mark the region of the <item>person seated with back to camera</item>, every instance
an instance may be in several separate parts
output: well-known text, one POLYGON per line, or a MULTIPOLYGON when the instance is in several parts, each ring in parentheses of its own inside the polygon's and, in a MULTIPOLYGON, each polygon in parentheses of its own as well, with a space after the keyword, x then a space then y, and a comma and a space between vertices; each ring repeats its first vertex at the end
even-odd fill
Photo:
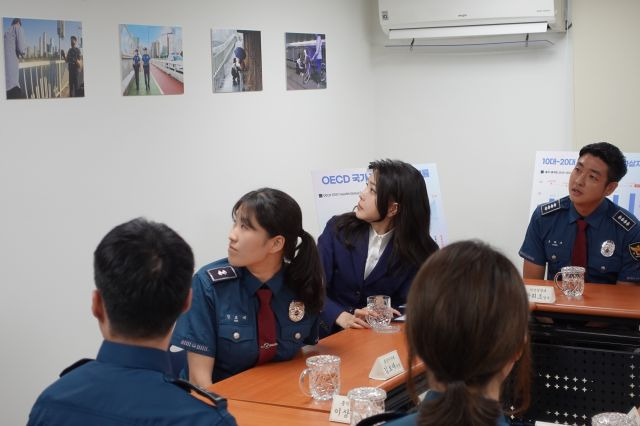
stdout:
POLYGON ((92 310, 104 339, 95 361, 86 359, 77 362, 63 371, 58 379, 39 396, 29 416, 28 426, 79 425, 165 424, 180 425, 236 425, 235 419, 227 412, 226 400, 173 377, 168 349, 172 329, 179 314, 189 309, 191 298, 190 281, 194 268, 194 258, 190 247, 181 237, 166 225, 138 218, 113 228, 100 242, 94 253, 94 274, 96 289, 93 293, 92 310))
POLYGON ((408 296, 405 331, 409 347, 408 387, 416 401, 410 363, 416 356, 424 362, 429 390, 415 413, 387 422, 387 425, 505 426, 509 424, 503 415, 500 402, 503 383, 516 364, 515 379, 515 405, 519 405, 518 412, 524 411, 529 404, 530 358, 528 330, 529 308, 524 284, 515 266, 504 256, 482 242, 474 241, 463 241, 448 245, 431 256, 417 273, 408 296))
POLYGON ((324 269, 327 295, 324 309, 321 315, 321 336, 325 336, 347 328, 368 328, 366 302, 369 295, 390 295, 394 309, 398 308, 405 303, 411 282, 421 264, 439 248, 430 235, 430 204, 423 174, 410 164, 396 160, 380 160, 369 163, 370 175, 363 190, 359 193, 359 201, 354 211, 330 218, 317 242, 324 269))

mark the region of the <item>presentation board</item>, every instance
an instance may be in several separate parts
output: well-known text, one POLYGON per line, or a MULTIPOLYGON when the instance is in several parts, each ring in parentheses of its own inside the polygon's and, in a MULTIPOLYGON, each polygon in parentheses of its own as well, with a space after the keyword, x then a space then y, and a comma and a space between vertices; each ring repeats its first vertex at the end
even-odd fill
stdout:
MULTIPOLYGON (((332 216, 341 214, 346 212, 353 211, 358 201, 358 196, 366 184, 370 171, 365 168, 352 168, 348 169, 322 170, 312 172, 312 179, 319 229, 324 230, 326 223, 332 216)), ((446 224, 442 201, 442 196, 436 163, 428 163, 426 164, 413 164, 420 171, 425 180, 429 198, 431 213, 430 233, 432 237, 441 248, 448 242, 446 224)))

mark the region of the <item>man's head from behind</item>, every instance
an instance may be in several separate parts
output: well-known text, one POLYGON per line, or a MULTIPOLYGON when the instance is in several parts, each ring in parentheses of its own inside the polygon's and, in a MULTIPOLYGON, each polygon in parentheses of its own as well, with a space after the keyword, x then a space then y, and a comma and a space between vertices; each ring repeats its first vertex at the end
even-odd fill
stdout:
POLYGON ((70 42, 72 47, 75 47, 77 43, 77 37, 75 36, 71 36, 70 38, 70 42))
POLYGON ((177 233, 165 225, 138 218, 115 227, 100 242, 94 253, 94 277, 97 289, 94 299, 93 312, 100 322, 104 334, 104 322, 108 323, 108 330, 111 337, 130 339, 150 339, 166 337, 179 315, 188 308, 190 301, 190 283, 194 268, 194 258, 190 247, 177 233))

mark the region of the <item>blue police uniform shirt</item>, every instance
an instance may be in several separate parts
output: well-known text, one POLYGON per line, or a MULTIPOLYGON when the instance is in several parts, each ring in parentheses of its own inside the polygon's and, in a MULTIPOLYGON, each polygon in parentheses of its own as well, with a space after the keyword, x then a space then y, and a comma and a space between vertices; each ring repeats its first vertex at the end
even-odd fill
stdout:
MULTIPOLYGON (((640 225, 635 217, 629 212, 606 198, 588 217, 584 218, 587 223, 586 234, 588 244, 587 253, 587 281, 593 283, 640 282, 640 225)), ((548 265, 548 279, 553 279, 554 275, 564 266, 571 265, 571 254, 577 231, 576 220, 581 218, 568 196, 561 199, 538 206, 533 214, 523 243, 519 253, 521 257, 537 265, 548 265)))
POLYGON ((83 425, 120 425, 124 424, 185 425, 236 425, 235 419, 226 411, 226 403, 218 407, 211 406, 196 398, 172 382, 171 368, 168 351, 103 341, 96 360, 88 362, 63 375, 40 395, 33 407, 28 420, 28 426, 83 425))
POLYGON ((150 59, 151 59, 149 55, 148 54, 144 54, 142 55, 143 67, 149 67, 150 59))
POLYGON ((417 268, 409 266, 403 270, 394 267, 390 264, 390 260, 394 236, 388 243, 376 265, 365 280, 364 273, 368 253, 369 229, 354 238, 353 247, 349 248, 339 239, 335 227, 337 216, 333 216, 328 222, 323 232, 318 239, 318 247, 325 275, 326 289, 327 295, 321 317, 321 335, 324 336, 338 330, 335 321, 340 314, 345 311, 351 313, 356 309, 366 307, 367 296, 378 295, 387 295, 391 297, 392 306, 397 307, 405 303, 411 283, 417 272, 417 268))
MULTIPOLYGON (((226 258, 205 266, 196 273, 192 281, 193 296, 191 309, 179 318, 172 337, 172 344, 195 353, 215 358, 212 380, 216 382, 255 366, 259 356, 257 318, 260 303, 256 291, 264 284, 243 267, 231 267, 226 258)), ((271 306, 276 320, 277 352, 272 361, 283 361, 292 359, 304 344, 316 344, 318 340, 318 316, 305 311, 300 321, 295 321, 290 318, 289 310, 291 303, 297 300, 294 294, 283 282, 285 264, 277 274, 265 283, 273 292, 271 306)))
POLYGON ((136 53, 133 57, 133 63, 134 67, 140 66, 139 65, 141 60, 139 55, 137 54, 136 53))
MULTIPOLYGON (((412 426, 417 424, 418 418, 418 413, 414 412, 400 418, 384 423, 385 425, 402 426, 412 426)), ((426 395, 424 401, 428 401, 435 400, 441 397, 441 393, 429 390, 426 395)), ((509 423, 504 416, 500 416, 496 421, 496 426, 508 426, 509 423)))

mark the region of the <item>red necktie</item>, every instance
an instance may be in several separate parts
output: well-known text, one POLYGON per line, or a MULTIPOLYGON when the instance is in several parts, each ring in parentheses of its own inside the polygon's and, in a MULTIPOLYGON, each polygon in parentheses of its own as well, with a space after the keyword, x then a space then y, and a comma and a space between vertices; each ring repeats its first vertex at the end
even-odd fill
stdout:
POLYGON ((258 314, 258 332, 259 354, 257 365, 265 363, 269 361, 275 356, 277 351, 276 332, 276 323, 274 314, 270 306, 270 302, 272 297, 272 291, 268 288, 263 288, 256 291, 260 302, 260 308, 258 314))
POLYGON ((576 221, 577 227, 577 231, 575 240, 572 252, 572 266, 578 266, 587 267, 587 245, 586 230, 587 224, 584 219, 579 219, 576 221))

